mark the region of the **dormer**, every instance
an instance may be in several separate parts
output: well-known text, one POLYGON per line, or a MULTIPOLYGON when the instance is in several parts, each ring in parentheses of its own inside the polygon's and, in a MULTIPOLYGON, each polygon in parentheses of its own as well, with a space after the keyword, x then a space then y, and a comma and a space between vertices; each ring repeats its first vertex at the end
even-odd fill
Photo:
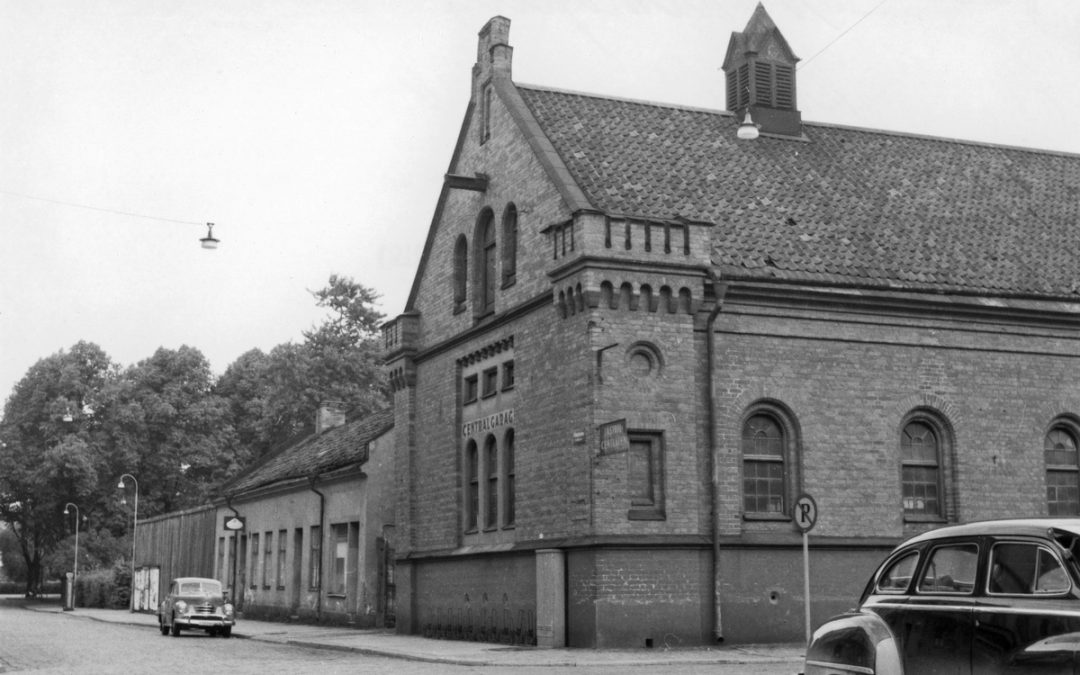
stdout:
POLYGON ((748 109, 762 133, 801 137, 801 114, 796 107, 796 63, 799 61, 763 6, 760 2, 743 32, 732 32, 723 66, 725 72, 727 107, 741 121, 748 109))

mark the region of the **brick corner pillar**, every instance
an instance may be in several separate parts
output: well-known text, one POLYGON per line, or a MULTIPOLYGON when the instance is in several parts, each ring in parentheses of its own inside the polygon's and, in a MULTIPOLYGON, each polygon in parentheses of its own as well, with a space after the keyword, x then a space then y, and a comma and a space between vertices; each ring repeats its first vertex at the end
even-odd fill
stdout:
POLYGON ((565 554, 561 549, 541 549, 536 551, 536 628, 537 646, 541 648, 561 648, 566 646, 566 587, 565 554))

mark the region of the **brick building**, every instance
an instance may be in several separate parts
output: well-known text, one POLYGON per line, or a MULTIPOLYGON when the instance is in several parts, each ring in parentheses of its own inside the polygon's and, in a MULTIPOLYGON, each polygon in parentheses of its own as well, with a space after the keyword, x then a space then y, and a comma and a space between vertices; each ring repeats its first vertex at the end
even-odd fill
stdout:
POLYGON ((760 4, 743 32, 732 34, 724 65, 727 112, 586 95, 513 82, 508 19, 496 16, 481 30, 470 99, 405 311, 383 328, 394 397, 398 627, 405 632, 559 646, 634 647, 801 639, 804 634, 801 537, 791 521, 792 501, 803 491, 815 496, 820 516, 811 537, 813 624, 852 605, 871 566, 904 537, 945 523, 993 517, 1080 512, 1076 445, 1080 432, 1080 156, 805 122, 797 108, 796 56, 760 4))

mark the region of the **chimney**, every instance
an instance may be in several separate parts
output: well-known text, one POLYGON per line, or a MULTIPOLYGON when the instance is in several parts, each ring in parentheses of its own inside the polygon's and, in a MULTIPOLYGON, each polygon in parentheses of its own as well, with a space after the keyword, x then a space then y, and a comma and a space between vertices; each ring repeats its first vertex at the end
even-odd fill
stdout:
POLYGON ((735 113, 737 119, 741 121, 748 110, 762 133, 802 137, 801 114, 796 107, 796 64, 799 60, 760 2, 743 32, 732 32, 723 67, 725 73, 727 109, 735 113))
POLYGON ((316 435, 320 435, 327 430, 343 425, 346 421, 346 411, 344 403, 337 401, 327 401, 322 404, 316 412, 315 427, 316 435))
POLYGON ((479 33, 476 64, 473 69, 473 102, 479 102, 482 98, 482 93, 495 76, 511 79, 512 48, 509 43, 510 19, 500 16, 495 16, 486 23, 479 33))

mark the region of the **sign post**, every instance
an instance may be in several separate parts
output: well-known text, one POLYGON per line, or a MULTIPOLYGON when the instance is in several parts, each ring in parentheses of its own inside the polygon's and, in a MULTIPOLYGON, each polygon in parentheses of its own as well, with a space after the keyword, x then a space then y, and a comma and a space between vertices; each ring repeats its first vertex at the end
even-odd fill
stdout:
POLYGON ((812 496, 806 493, 802 493, 795 499, 793 517, 797 528, 802 532, 803 554, 804 588, 805 622, 806 642, 809 646, 812 637, 811 624, 810 599, 808 533, 816 523, 818 512, 816 503, 812 496))

